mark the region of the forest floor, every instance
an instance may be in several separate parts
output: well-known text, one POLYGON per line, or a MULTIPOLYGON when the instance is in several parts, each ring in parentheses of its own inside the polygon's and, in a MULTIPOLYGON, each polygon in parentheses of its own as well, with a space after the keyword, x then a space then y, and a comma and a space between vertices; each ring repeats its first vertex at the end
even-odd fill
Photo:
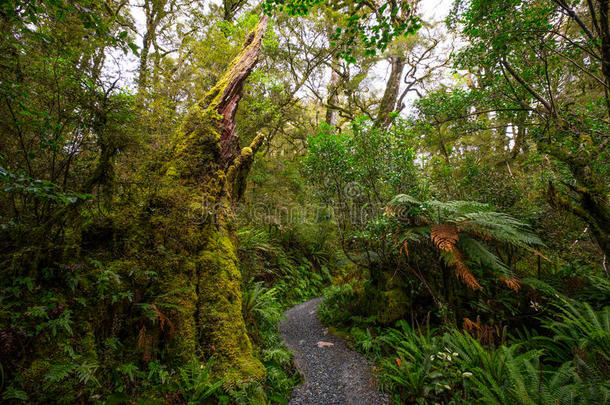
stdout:
POLYGON ((290 405, 329 405, 333 404, 368 405, 378 405, 389 404, 389 399, 376 389, 376 384, 371 365, 363 356, 351 349, 343 338, 329 333, 327 328, 322 325, 317 316, 317 309, 322 299, 317 298, 291 308, 285 314, 286 319, 280 325, 281 334, 288 348, 294 352, 294 359, 298 370, 305 378, 304 383, 295 388, 290 401, 290 405))

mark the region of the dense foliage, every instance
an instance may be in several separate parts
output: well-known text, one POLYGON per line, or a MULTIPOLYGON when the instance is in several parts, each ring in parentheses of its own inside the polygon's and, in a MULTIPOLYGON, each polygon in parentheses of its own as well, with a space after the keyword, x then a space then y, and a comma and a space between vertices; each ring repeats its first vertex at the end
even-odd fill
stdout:
POLYGON ((610 4, 603 0, 456 0, 442 23, 431 21, 424 5, 414 1, 249 1, 111 0, 105 1, 13 0, 0 2, 0 398, 3 403, 75 403, 286 404, 300 378, 279 333, 283 311, 298 303, 324 294, 319 318, 375 362, 380 386, 391 395, 393 403, 601 404, 610 402, 609 156, 610 130, 610 4))

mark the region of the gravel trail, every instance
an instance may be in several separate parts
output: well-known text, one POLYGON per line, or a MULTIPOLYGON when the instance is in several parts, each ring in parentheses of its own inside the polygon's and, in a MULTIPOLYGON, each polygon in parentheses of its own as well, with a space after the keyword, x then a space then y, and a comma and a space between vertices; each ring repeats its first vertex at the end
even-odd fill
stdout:
POLYGON ((289 405, 389 405, 388 397, 376 390, 376 382, 371 372, 371 365, 362 355, 350 349, 343 338, 328 333, 326 329, 317 318, 317 308, 322 298, 317 298, 294 307, 285 312, 286 319, 280 324, 281 333, 288 348, 294 352, 296 367, 305 376, 305 382, 294 389, 289 405))

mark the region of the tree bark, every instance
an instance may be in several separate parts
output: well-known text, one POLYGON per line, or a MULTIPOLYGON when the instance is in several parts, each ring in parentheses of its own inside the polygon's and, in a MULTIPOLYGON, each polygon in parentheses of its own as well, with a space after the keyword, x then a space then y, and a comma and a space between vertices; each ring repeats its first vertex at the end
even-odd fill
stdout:
POLYGON ((226 169, 229 165, 240 153, 238 136, 235 132, 235 116, 238 105, 242 97, 244 84, 257 62, 268 21, 268 17, 264 16, 254 31, 249 34, 242 50, 232 63, 228 71, 204 98, 203 103, 208 108, 214 108, 221 116, 223 120, 219 123, 221 152, 221 164, 226 169))
POLYGON ((328 125, 333 126, 337 126, 337 111, 334 106, 338 105, 338 98, 339 74, 337 71, 340 67, 337 58, 333 56, 331 63, 331 74, 329 82, 327 88, 328 93, 326 105, 326 115, 325 120, 328 125))
POLYGON ((390 60, 391 64, 391 71, 382 100, 381 100, 379 109, 375 123, 375 127, 386 128, 390 125, 392 120, 391 113, 395 111, 397 99, 400 87, 401 79, 405 64, 405 58, 401 56, 392 56, 390 60))

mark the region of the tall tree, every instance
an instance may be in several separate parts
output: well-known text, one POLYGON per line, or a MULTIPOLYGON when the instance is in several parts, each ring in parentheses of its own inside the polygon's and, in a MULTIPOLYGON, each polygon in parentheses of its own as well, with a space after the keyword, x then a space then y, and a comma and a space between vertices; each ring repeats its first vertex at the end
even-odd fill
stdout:
POLYGON ((390 66, 390 73, 382 99, 381 99, 377 115, 375 122, 377 127, 386 128, 391 122, 391 114, 395 109, 398 98, 402 76, 406 61, 405 57, 401 55, 394 55, 389 58, 390 66))
POLYGON ((241 312, 240 274, 236 261, 236 229, 234 223, 234 205, 241 197, 246 176, 255 154, 264 139, 262 135, 255 137, 250 146, 240 150, 235 129, 235 117, 245 82, 257 62, 269 17, 264 17, 248 37, 240 54, 234 59, 226 73, 201 101, 192 107, 176 137, 175 152, 167 171, 166 178, 170 196, 168 217, 183 218, 179 223, 184 223, 184 207, 199 207, 186 229, 177 229, 170 225, 172 232, 189 233, 189 245, 175 248, 187 250, 189 262, 178 268, 165 269, 163 281, 167 289, 184 291, 175 299, 178 308, 172 317, 177 327, 177 354, 186 358, 196 352, 217 356, 219 369, 229 369, 228 378, 234 382, 246 378, 260 378, 265 374, 262 365, 254 357, 241 312))

